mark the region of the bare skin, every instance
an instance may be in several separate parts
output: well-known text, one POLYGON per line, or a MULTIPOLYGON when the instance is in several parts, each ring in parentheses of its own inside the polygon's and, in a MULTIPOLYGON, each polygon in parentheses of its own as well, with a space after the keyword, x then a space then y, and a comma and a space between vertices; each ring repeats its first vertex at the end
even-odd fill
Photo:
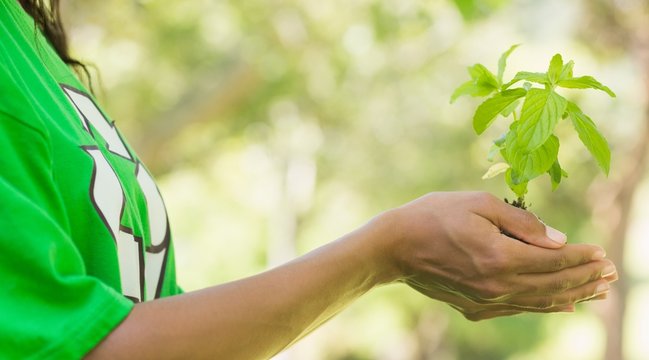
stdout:
POLYGON ((617 280, 615 267, 600 247, 586 244, 564 245, 565 237, 555 230, 547 228, 531 213, 512 207, 487 193, 453 193, 432 193, 405 205, 379 215, 357 230, 286 264, 252 277, 173 297, 137 304, 126 319, 87 356, 91 359, 120 358, 156 359, 179 358, 260 359, 269 358, 318 327, 354 300, 377 286, 398 282, 404 283, 430 298, 446 302, 472 321, 527 312, 544 312, 573 311, 576 302, 606 297, 610 282, 617 280), (503 235, 501 230, 516 237, 521 241, 503 235))

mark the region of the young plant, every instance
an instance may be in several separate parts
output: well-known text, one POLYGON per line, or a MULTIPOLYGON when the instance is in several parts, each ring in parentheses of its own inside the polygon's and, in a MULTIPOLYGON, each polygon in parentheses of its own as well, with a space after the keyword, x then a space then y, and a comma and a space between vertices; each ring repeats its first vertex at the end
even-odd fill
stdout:
POLYGON ((519 46, 514 45, 501 55, 498 64, 498 71, 495 75, 480 63, 467 68, 471 79, 457 88, 451 96, 451 103, 464 94, 479 98, 489 96, 476 110, 473 119, 473 128, 478 135, 482 134, 494 121, 499 115, 512 120, 507 132, 495 140, 487 158, 492 162, 499 153, 504 161, 493 164, 484 175, 483 179, 491 178, 503 173, 506 183, 518 198, 511 204, 526 209, 525 198, 530 181, 547 173, 550 178, 553 191, 559 186, 563 177, 568 177, 558 161, 559 139, 553 132, 560 120, 569 118, 580 139, 592 155, 603 172, 608 176, 610 164, 610 150, 607 142, 590 117, 584 114, 577 104, 568 100, 557 92, 558 88, 586 89, 590 88, 603 91, 612 97, 616 96, 611 90, 591 76, 573 76, 574 61, 570 61, 564 64, 562 57, 559 53, 553 56, 546 73, 521 71, 517 73, 511 81, 504 83, 503 76, 508 56, 519 46), (521 82, 523 86, 513 87, 521 82), (522 109, 518 110, 522 102, 522 109))

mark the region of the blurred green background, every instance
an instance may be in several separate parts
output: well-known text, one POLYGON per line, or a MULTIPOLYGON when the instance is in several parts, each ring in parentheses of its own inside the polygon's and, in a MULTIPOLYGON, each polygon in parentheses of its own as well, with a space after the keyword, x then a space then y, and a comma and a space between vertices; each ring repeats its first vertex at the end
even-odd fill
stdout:
POLYGON ((552 55, 558 52, 575 61, 575 75, 592 74, 618 94, 617 100, 595 91, 564 92, 590 114, 611 143, 613 156, 610 178, 603 177, 567 122, 558 126, 563 137, 559 158, 570 177, 553 193, 548 178, 532 183, 529 196, 534 213, 568 234, 570 242, 601 243, 616 263, 621 276, 608 300, 579 305, 575 314, 529 315, 472 323, 443 304, 429 300, 401 285, 377 289, 276 359, 648 359, 649 309, 642 305, 649 303, 649 182, 645 173, 649 141, 649 7, 645 0, 482 0, 210 0, 178 1, 144 0, 72 0, 62 2, 74 54, 98 67, 102 85, 98 98, 156 176, 167 205, 176 245, 179 281, 187 291, 251 275, 330 241, 358 227, 377 213, 432 191, 477 189, 511 197, 501 177, 485 181, 479 178, 490 165, 485 158, 492 141, 505 128, 502 120, 480 138, 473 133, 470 120, 479 100, 464 97, 451 106, 448 101, 453 89, 467 79, 466 67, 479 61, 494 70, 500 53, 516 42, 523 44, 510 58, 506 79, 518 70, 545 71, 552 55))

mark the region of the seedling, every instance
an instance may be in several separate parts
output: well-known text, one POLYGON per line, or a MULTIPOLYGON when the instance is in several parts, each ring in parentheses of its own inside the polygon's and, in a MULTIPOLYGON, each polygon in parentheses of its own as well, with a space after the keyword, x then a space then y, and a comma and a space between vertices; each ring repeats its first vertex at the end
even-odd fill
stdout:
POLYGON ((609 145, 592 120, 573 102, 568 100, 557 92, 558 88, 587 89, 595 89, 603 91, 612 97, 616 96, 611 90, 591 76, 573 76, 574 61, 563 63, 562 55, 557 54, 552 57, 546 73, 521 71, 517 73, 511 81, 503 83, 503 76, 508 57, 519 45, 514 45, 501 55, 496 76, 480 63, 467 68, 471 79, 457 88, 451 96, 451 103, 464 94, 476 97, 490 97, 477 107, 473 119, 473 128, 478 135, 482 134, 494 121, 499 115, 512 120, 507 132, 495 140, 487 158, 492 163, 498 154, 503 160, 492 165, 484 175, 483 179, 491 178, 504 173, 504 180, 517 197, 511 204, 526 209, 525 199, 530 181, 547 173, 550 178, 553 191, 557 188, 563 178, 568 176, 558 161, 559 139, 553 132, 560 120, 569 118, 581 141, 592 155, 603 172, 608 176, 610 165, 610 152, 609 145), (522 87, 513 87, 522 82, 522 87))

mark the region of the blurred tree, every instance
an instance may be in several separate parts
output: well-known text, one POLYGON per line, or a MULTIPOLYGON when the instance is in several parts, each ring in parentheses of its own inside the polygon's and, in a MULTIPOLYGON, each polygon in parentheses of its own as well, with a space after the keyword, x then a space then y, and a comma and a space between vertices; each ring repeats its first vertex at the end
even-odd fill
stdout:
POLYGON ((469 21, 477 19, 489 15, 493 11, 503 6, 511 0, 490 0, 486 1, 472 0, 452 0, 458 8, 462 15, 464 19, 469 21))
POLYGON ((618 265, 619 280, 614 289, 607 310, 603 317, 608 334, 606 348, 605 359, 624 359, 624 322, 629 292, 631 284, 624 267, 624 255, 634 198, 637 188, 646 174, 649 152, 649 5, 646 1, 636 0, 622 0, 614 1, 596 0, 583 2, 588 10, 588 21, 584 22, 582 34, 589 45, 600 54, 607 56, 614 54, 631 54, 642 73, 638 75, 643 79, 645 86, 645 103, 644 118, 634 139, 628 140, 628 145, 623 148, 624 152, 616 158, 623 163, 615 169, 613 181, 601 187, 597 197, 601 203, 597 207, 606 211, 599 211, 598 220, 603 224, 606 232, 608 256, 618 265))
MULTIPOLYGON (((491 56, 496 62, 498 54, 512 43, 532 37, 519 33, 515 21, 503 21, 535 4, 540 7, 553 2, 491 0, 487 1, 343 0, 253 0, 239 1, 71 0, 65 3, 75 51, 100 66, 106 89, 105 105, 145 162, 163 183, 168 180, 173 186, 168 198, 186 198, 184 208, 173 218, 178 247, 196 247, 188 266, 202 286, 248 274, 325 243, 365 222, 370 216, 430 191, 481 189, 504 195, 505 189, 495 182, 482 182, 479 177, 488 164, 482 156, 491 144, 484 138, 476 139, 470 125, 471 98, 450 109, 447 98, 464 77, 464 66, 491 56)), ((531 351, 547 338, 546 317, 530 315, 476 324, 404 288, 395 287, 369 295, 340 316, 304 348, 295 350, 294 358, 358 359, 505 358, 531 351)), ((565 187, 550 195, 550 184, 537 190, 533 209, 548 221, 571 234, 590 235, 589 208, 582 191, 595 180, 595 166, 571 173, 565 187)), ((581 159, 568 156, 564 163, 567 169, 581 165, 581 159)), ((558 26, 549 20, 539 31, 558 26)))

